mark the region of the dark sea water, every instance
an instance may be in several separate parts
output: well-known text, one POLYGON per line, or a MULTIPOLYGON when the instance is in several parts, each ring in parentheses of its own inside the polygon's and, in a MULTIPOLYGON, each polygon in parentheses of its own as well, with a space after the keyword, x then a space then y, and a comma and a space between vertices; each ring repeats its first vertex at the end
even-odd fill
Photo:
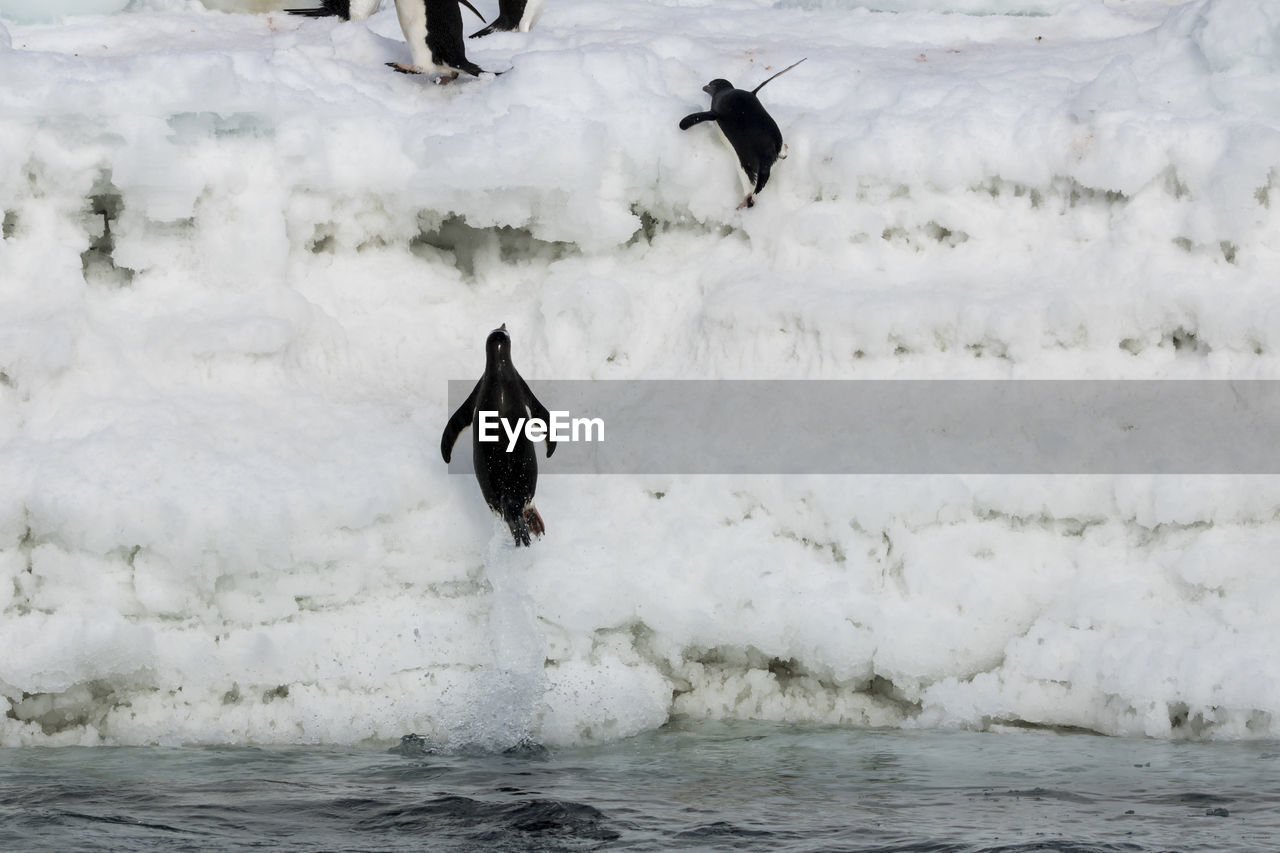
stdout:
POLYGON ((1280 744, 1168 742, 1040 732, 985 734, 784 727, 753 724, 677 725, 604 747, 549 750, 531 747, 502 754, 435 754, 411 742, 404 748, 97 748, 0 750, 0 850, 186 851, 264 849, 310 851, 484 850, 506 851, 629 850, 908 851, 1259 851, 1280 849, 1280 744))

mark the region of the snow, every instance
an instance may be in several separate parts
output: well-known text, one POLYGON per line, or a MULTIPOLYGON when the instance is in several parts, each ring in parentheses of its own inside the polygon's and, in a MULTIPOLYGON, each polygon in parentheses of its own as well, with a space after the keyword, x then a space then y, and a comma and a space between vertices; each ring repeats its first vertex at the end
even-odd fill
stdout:
POLYGON ((409 57, 390 3, 361 23, 215 11, 190 0, 137 0, 117 15, 26 18, 14 2, 0 10, 0 441, 0 744, 345 743, 396 739, 410 730, 441 742, 580 744, 626 737, 678 715, 901 726, 1077 726, 1115 735, 1227 738, 1280 737, 1279 479, 1267 476, 557 476, 545 461, 537 501, 550 532, 530 550, 512 549, 469 479, 450 475, 437 450, 449 381, 479 377, 486 332, 507 322, 521 373, 539 379, 1274 379, 1280 371, 1279 228, 1273 205, 1280 159, 1280 14, 1253 0, 732 0, 551 0, 535 29, 467 43, 470 59, 501 74, 438 87, 383 67, 409 57), (748 88, 803 56, 809 60, 760 92, 790 146, 753 210, 737 211, 739 176, 709 125, 679 132, 680 117, 708 106, 700 87, 716 76, 748 88))

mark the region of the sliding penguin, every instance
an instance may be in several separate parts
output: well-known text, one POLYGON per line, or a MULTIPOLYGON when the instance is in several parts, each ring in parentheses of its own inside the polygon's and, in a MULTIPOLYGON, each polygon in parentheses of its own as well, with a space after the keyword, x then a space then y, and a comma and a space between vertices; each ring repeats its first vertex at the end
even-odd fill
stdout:
POLYGON ((768 180, 773 164, 779 159, 785 158, 782 135, 776 123, 764 108, 757 97, 757 93, 769 82, 800 64, 804 58, 771 76, 750 92, 734 88, 729 81, 717 78, 703 87, 703 91, 711 95, 711 111, 688 114, 678 124, 682 131, 704 121, 715 120, 720 130, 734 150, 749 182, 748 193, 738 208, 754 206, 754 195, 763 190, 768 180))
POLYGON ((499 14, 495 21, 470 36, 470 38, 483 37, 497 31, 511 31, 528 32, 540 17, 543 9, 543 0, 499 0, 499 14))
MULTIPOLYGON (((484 71, 466 58, 460 4, 467 6, 483 22, 484 18, 468 0, 396 0, 395 4, 398 18, 413 60, 413 64, 387 63, 392 68, 403 73, 440 75, 440 82, 451 82, 463 71, 476 77, 484 71)), ((350 20, 364 20, 377 10, 380 0, 321 0, 321 6, 314 8, 287 9, 288 13, 312 17, 335 16, 350 20)))
MULTIPOLYGON (((455 443, 462 430, 471 425, 475 474, 488 507, 506 521, 517 545, 530 545, 530 535, 543 536, 546 526, 533 503, 537 480, 536 449, 521 430, 514 447, 508 452, 509 440, 504 428, 499 428, 500 441, 480 441, 479 412, 495 412, 497 421, 513 425, 532 416, 550 424, 550 414, 534 395, 511 362, 509 335, 504 324, 489 334, 486 343, 486 364, 484 373, 466 400, 451 416, 442 434, 441 451, 444 462, 449 463, 455 443)), ((548 459, 553 454, 556 444, 548 435, 546 442, 548 459)))

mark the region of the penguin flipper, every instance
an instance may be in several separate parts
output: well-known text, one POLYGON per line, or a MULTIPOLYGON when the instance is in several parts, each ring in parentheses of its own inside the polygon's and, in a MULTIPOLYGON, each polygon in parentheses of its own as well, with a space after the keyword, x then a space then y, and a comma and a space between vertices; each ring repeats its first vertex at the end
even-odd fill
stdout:
MULTIPOLYGON (((532 415, 550 426, 551 416, 548 410, 536 397, 528 386, 523 377, 519 377, 525 403, 532 415)), ((549 429, 546 440, 547 450, 547 458, 551 457, 555 450, 557 444, 551 437, 549 429)))
POLYGON ((518 26, 518 21, 513 22, 508 16, 500 13, 494 22, 469 36, 469 38, 480 38, 498 31, 510 31, 515 30, 518 26))
POLYGON ((443 431, 440 447, 443 459, 446 464, 450 463, 453 448, 460 433, 472 424, 476 395, 479 388, 479 382, 464 403, 452 414, 443 431))
POLYGON ((752 96, 756 94, 769 82, 781 75, 794 68, 803 62, 806 61, 807 57, 805 57, 782 70, 774 74, 761 83, 754 89, 751 92, 752 96))
POLYGON ((480 19, 482 23, 487 21, 468 0, 459 0, 460 3, 465 6, 471 11, 480 19))
POLYGON ((288 14, 309 17, 323 17, 336 16, 346 20, 350 20, 350 0, 320 0, 320 6, 311 8, 292 8, 283 10, 288 14))
POLYGON ((702 122, 716 119, 716 115, 711 112, 700 112, 687 115, 680 122, 678 127, 682 130, 686 130, 691 127, 702 122))

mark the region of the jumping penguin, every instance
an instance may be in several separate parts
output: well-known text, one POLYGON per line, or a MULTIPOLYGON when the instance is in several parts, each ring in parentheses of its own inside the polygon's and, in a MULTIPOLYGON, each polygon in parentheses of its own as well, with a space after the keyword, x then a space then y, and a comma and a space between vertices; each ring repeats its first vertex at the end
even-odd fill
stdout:
MULTIPOLYGON (((389 61, 388 66, 402 73, 439 75, 439 82, 449 82, 457 78, 461 71, 477 77, 485 71, 466 58, 460 4, 464 5, 484 22, 484 18, 468 0, 396 0, 395 4, 398 18, 413 60, 412 66, 389 61)), ((318 17, 334 15, 349 20, 364 20, 378 10, 378 0, 321 0, 321 7, 288 9, 290 14, 318 17)))
MULTIPOLYGON (((488 507, 506 522, 517 545, 530 546, 530 534, 541 537, 545 532, 545 525, 533 502, 537 480, 536 448, 520 429, 514 448, 508 451, 509 439, 504 428, 499 427, 500 441, 480 441, 480 412, 495 413, 499 423, 516 424, 519 420, 534 417, 550 424, 550 413, 537 399, 511 362, 509 335, 504 324, 489 334, 486 343, 486 364, 484 373, 464 403, 453 413, 444 429, 441 440, 441 453, 446 464, 450 462, 454 446, 461 431, 471 425, 475 474, 488 507)), ((548 433, 546 441, 548 459, 553 454, 556 445, 548 433)))
POLYGON ((540 17, 543 10, 544 0, 499 0, 499 14, 495 21, 473 34, 469 38, 483 37, 497 31, 511 31, 528 32, 540 17))
POLYGON ((715 120, 720 130, 734 150, 749 182, 747 194, 737 209, 754 206, 754 195, 762 191, 768 180, 772 166, 779 159, 785 159, 783 137, 776 123, 764 108, 757 97, 757 93, 769 82, 805 61, 803 58, 767 79, 750 92, 734 88, 728 80, 716 78, 703 87, 703 91, 711 95, 711 110, 687 115, 679 123, 680 130, 685 130, 704 121, 715 120))

